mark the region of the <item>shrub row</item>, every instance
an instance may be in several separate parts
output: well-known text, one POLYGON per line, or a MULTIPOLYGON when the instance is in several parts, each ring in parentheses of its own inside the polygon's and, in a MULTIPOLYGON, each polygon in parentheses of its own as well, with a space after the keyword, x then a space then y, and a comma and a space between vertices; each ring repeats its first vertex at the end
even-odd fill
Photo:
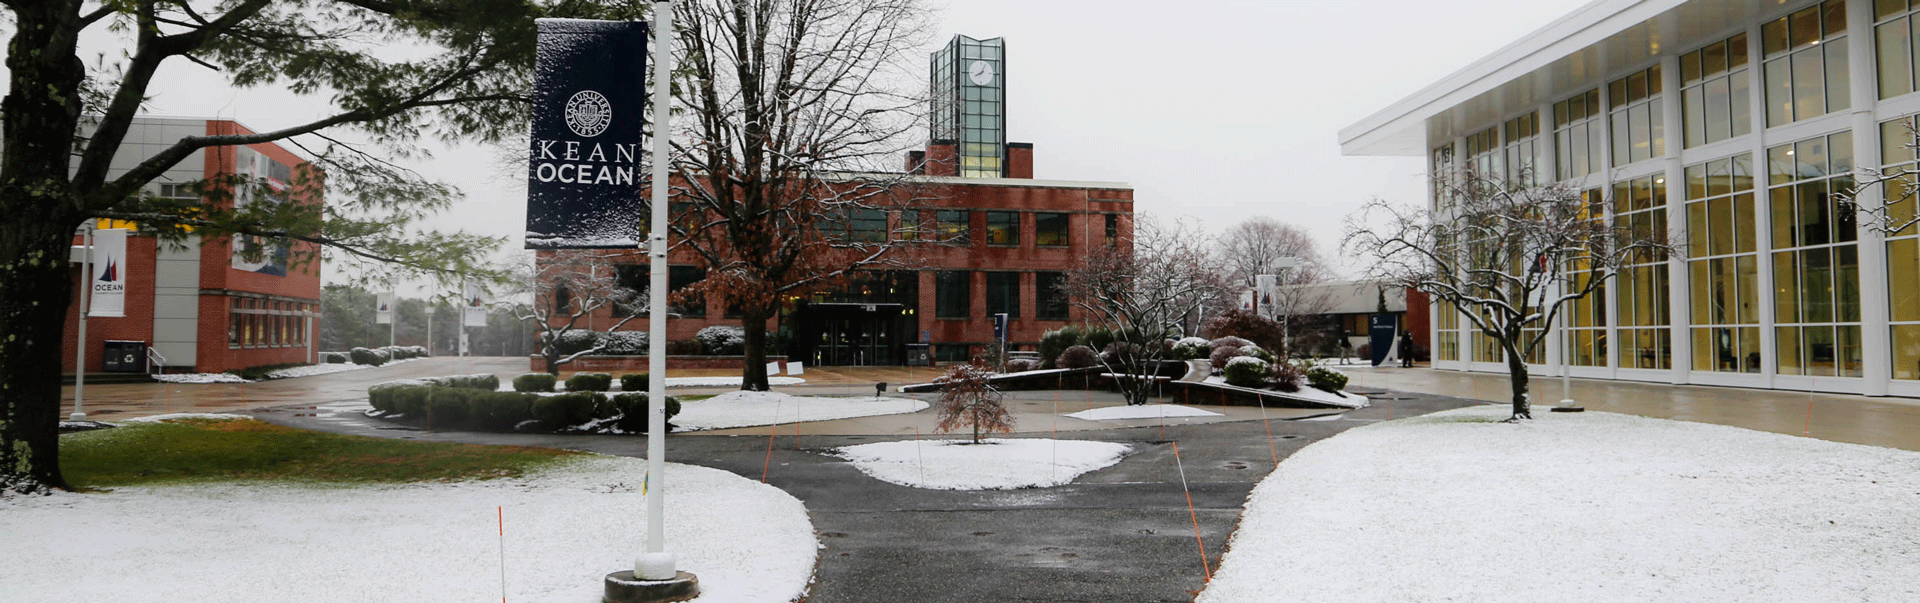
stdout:
POLYGON ((391 361, 425 357, 429 354, 423 346, 387 346, 373 349, 356 347, 347 352, 321 352, 324 363, 344 363, 348 361, 358 365, 379 366, 391 361))
MULTIPOLYGON (((426 422, 430 427, 475 429, 489 431, 554 431, 575 429, 637 433, 647 431, 647 395, 643 393, 623 393, 611 397, 595 392, 578 392, 547 396, 517 392, 505 392, 419 383, 395 382, 377 385, 369 389, 369 401, 378 412, 426 422)), ((665 411, 669 420, 680 412, 680 403, 675 397, 667 397, 665 411)))
MULTIPOLYGON (((606 373, 576 373, 565 381, 568 391, 610 391, 613 377, 606 373)), ((555 376, 544 373, 530 373, 515 377, 512 381, 513 389, 518 392, 553 392, 557 381, 555 376)), ((621 390, 629 392, 642 392, 648 387, 648 373, 630 373, 621 375, 619 379, 621 390)))

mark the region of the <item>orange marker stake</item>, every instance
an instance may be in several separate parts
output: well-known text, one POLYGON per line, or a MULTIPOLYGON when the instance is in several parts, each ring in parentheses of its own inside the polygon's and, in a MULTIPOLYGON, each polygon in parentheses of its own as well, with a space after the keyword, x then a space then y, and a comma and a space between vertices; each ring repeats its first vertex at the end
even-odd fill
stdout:
POLYGON ((1191 496, 1184 473, 1184 469, 1179 455, 1177 442, 1173 442, 1172 445, 1182 484, 1194 529, 1197 543, 1203 564, 1203 569, 1206 583, 1210 583, 1211 575, 1210 564, 1208 560, 1200 530, 1197 523, 1197 514, 1191 500, 1191 496))
POLYGON ((1261 409, 1263 423, 1269 441, 1270 455, 1277 470, 1277 449, 1276 449, 1268 418, 1267 410, 1264 405, 1264 396, 1256 396, 1261 409))
POLYGON ((1811 417, 1813 409, 1813 401, 1810 397, 1808 400, 1804 434, 1806 437, 1810 437, 1811 429, 1811 417))
POLYGON ((506 603, 507 598, 506 593, 506 571, 504 559, 504 520, 503 507, 497 506, 497 511, 499 527, 501 574, 502 602, 506 603))
POLYGON ((769 425, 769 441, 766 456, 766 460, 763 466, 763 472, 762 483, 766 483, 767 477, 770 470, 770 463, 771 455, 777 431, 779 402, 776 400, 776 407, 772 424, 769 425))
POLYGON ((926 483, 924 472, 924 450, 923 445, 920 440, 920 433, 916 425, 915 430, 916 449, 918 456, 918 466, 922 484, 926 483))

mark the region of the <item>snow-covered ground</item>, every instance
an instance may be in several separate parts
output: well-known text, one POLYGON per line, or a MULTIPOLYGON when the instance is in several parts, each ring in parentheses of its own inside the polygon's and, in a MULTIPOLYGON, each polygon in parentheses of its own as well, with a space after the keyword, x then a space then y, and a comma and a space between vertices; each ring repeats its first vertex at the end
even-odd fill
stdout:
MULTIPOLYGON (((722 376, 720 377, 670 377, 665 379, 665 386, 670 387, 736 387, 742 384, 743 378, 738 376, 722 376)), ((792 385, 798 385, 806 382, 805 378, 791 377, 768 376, 768 382, 769 386, 792 385)))
POLYGON ((980 445, 972 445, 969 440, 911 440, 857 445, 840 448, 835 455, 849 460, 862 472, 877 479, 911 487, 948 490, 982 490, 1056 486, 1069 483, 1079 475, 1113 465, 1121 460, 1129 449, 1126 445, 1107 442, 1043 439, 987 439, 980 445))
POLYGON ((1349 408, 1364 408, 1370 404, 1370 398, 1350 392, 1344 392, 1337 394, 1302 384, 1297 392, 1280 392, 1276 390, 1253 390, 1249 388, 1241 388, 1228 384, 1223 376, 1209 376, 1204 383, 1230 388, 1234 388, 1252 391, 1261 391, 1276 395, 1302 399, 1349 408))
POLYGON ((1219 413, 1184 406, 1168 404, 1147 404, 1143 405, 1126 405, 1096 408, 1064 415, 1069 417, 1087 420, 1115 420, 1210 416, 1223 416, 1219 413))
POLYGON ((1255 489, 1220 570, 1198 600, 1202 603, 1285 601, 1464 601, 1487 602, 1582 601, 1920 601, 1920 453, 1831 442, 1719 426, 1600 413, 1536 413, 1538 419, 1516 425, 1496 423, 1510 413, 1503 407, 1475 407, 1354 429, 1296 452, 1255 489))
POLYGON ((907 398, 873 397, 844 398, 796 396, 775 392, 733 391, 703 400, 683 401, 680 413, 671 419, 671 423, 682 430, 704 430, 791 423, 919 412, 929 406, 926 402, 907 398))
MULTIPOLYGON (((488 601, 502 598, 503 537, 506 601, 598 602, 605 574, 629 568, 645 544, 644 460, 612 457, 587 457, 521 479, 380 486, 216 485, 119 488, 107 493, 12 498, 0 504, 0 600, 45 602, 308 601, 488 601)), ((780 490, 718 470, 669 463, 666 474, 667 542, 681 569, 697 574, 704 594, 694 601, 783 603, 804 594, 819 547, 801 502, 780 490)))
MULTIPOLYGON (((279 369, 267 373, 267 379, 277 379, 301 377, 375 368, 375 366, 346 363, 324 363, 279 369)), ((249 383, 250 381, 230 373, 178 373, 176 374, 155 374, 153 379, 163 382, 191 384, 228 383, 249 383)), ((413 361, 417 358, 409 358, 400 360, 389 361, 386 365, 413 361)))

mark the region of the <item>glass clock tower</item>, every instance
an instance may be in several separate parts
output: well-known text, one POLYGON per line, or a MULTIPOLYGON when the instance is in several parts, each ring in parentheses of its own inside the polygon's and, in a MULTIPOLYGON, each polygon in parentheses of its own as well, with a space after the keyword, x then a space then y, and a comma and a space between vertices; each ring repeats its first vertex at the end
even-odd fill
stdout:
POLYGON ((952 141, 958 145, 958 174, 963 177, 996 178, 1004 177, 1005 161, 1004 43, 1002 38, 980 40, 957 34, 946 47, 933 53, 930 66, 931 98, 931 138, 936 141, 952 141))

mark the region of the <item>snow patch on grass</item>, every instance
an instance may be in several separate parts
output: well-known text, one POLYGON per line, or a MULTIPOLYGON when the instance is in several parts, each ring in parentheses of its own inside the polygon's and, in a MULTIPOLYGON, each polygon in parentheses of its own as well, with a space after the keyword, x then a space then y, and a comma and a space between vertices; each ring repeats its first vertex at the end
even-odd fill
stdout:
POLYGON ((671 420, 674 425, 686 431, 732 428, 919 412, 929 406, 926 402, 907 398, 875 397, 844 398, 796 396, 775 392, 732 391, 703 400, 683 401, 680 413, 671 420))
POLYGON ((968 440, 913 440, 856 445, 840 448, 834 455, 849 460, 863 473, 880 480, 910 487, 946 490, 994 490, 1057 486, 1069 483, 1082 474, 1110 466, 1123 459, 1130 447, 1117 443, 1075 440, 1033 439, 989 439, 976 446, 968 440))
MULTIPOLYGON (((111 492, 12 498, 0 504, 0 584, 7 585, 1 598, 51 603, 101 601, 483 601, 501 598, 501 519, 504 515, 506 598, 513 601, 599 601, 605 573, 631 568, 645 541, 644 459, 587 457, 520 478, 470 482, 368 486, 311 486, 236 484, 119 488, 111 492), (100 571, 132 561, 138 571, 100 571)), ((668 463, 665 478, 651 485, 669 487, 666 538, 682 569, 699 575, 703 603, 786 602, 804 594, 819 547, 801 502, 780 490, 718 470, 668 463)))
POLYGON ((1354 429, 1296 452, 1254 490, 1225 560, 1199 603, 1274 601, 1698 601, 1915 601, 1920 572, 1920 453, 1832 442, 1719 426, 1592 412, 1576 414, 1536 413, 1538 420, 1501 425, 1510 410, 1496 406, 1462 409, 1354 429), (1327 572, 1329 560, 1368 560, 1366 571, 1327 572))

